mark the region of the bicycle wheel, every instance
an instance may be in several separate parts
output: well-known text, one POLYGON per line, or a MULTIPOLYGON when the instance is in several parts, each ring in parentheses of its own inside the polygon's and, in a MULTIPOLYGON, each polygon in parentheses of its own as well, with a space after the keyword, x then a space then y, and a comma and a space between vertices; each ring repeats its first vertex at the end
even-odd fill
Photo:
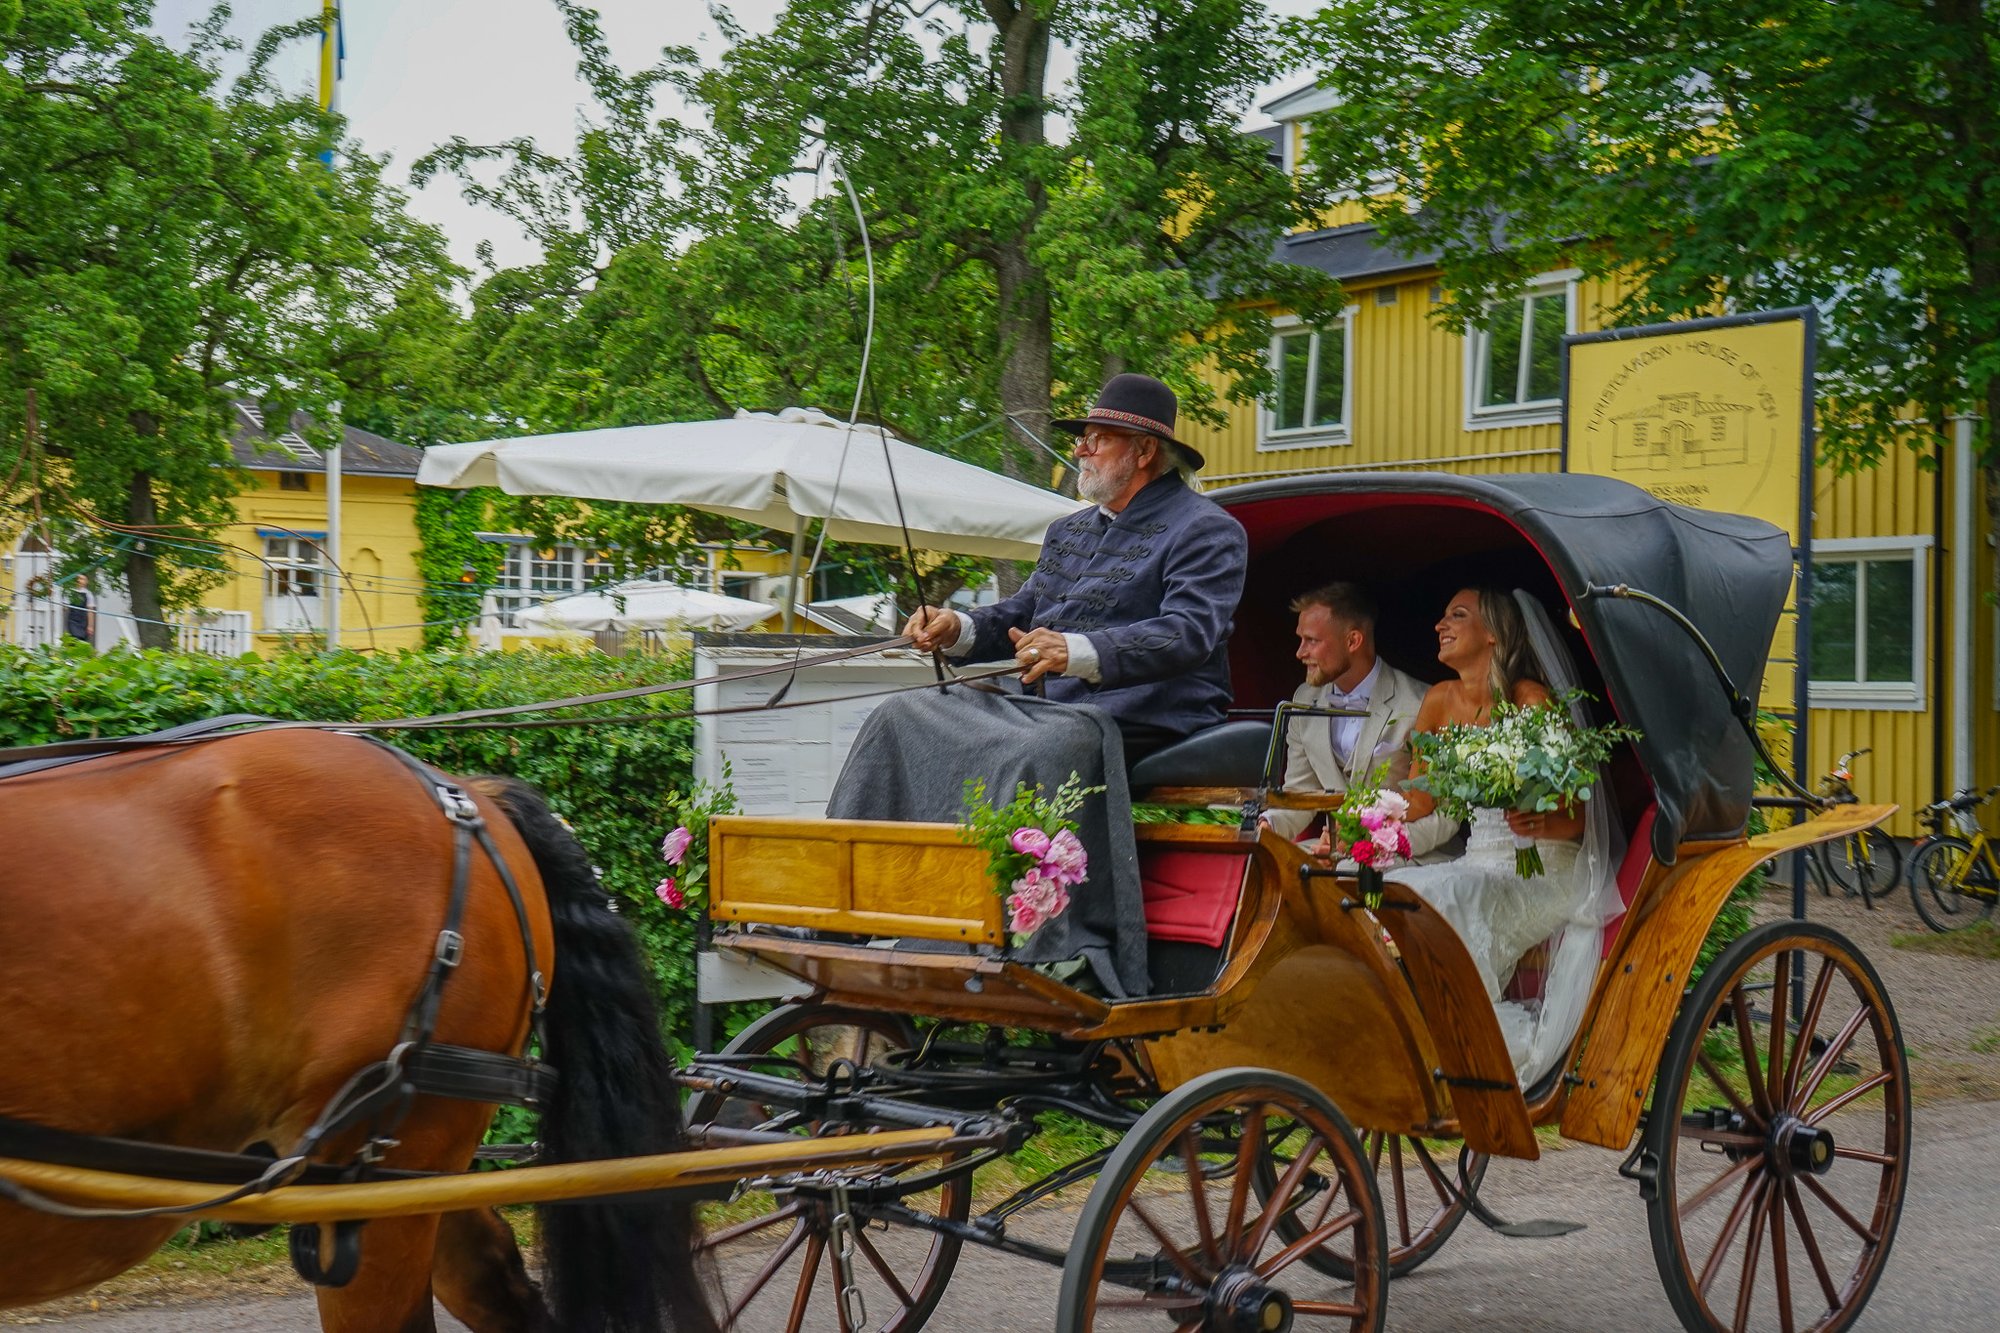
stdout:
POLYGON ((1902 869, 1902 853, 1894 839, 1880 830, 1868 830, 1822 846, 1822 862, 1829 877, 1848 892, 1859 892, 1868 900, 1884 898, 1893 888, 1902 869))
POLYGON ((1985 865, 1974 854, 1969 842, 1953 835, 1930 840, 1911 866, 1909 878, 1912 901, 1926 925, 1938 933, 1948 933, 1990 918, 1996 901, 1996 887, 1985 865))

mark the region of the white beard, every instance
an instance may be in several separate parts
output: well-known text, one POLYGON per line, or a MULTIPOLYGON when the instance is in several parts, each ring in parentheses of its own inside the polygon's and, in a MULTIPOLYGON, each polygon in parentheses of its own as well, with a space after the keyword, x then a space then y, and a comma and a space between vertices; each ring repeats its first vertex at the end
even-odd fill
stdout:
POLYGON ((1130 484, 1137 472, 1137 462, 1127 453, 1119 464, 1109 467, 1093 462, 1091 466, 1081 467, 1078 476, 1078 494, 1089 503, 1102 505, 1118 498, 1130 484))

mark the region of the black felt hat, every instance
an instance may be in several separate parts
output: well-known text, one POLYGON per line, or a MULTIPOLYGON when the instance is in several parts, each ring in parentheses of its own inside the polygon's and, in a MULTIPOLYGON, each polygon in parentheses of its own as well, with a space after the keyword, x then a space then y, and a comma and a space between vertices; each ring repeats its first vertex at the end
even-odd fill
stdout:
POLYGON ((1177 398, 1173 390, 1160 380, 1142 374, 1125 373, 1115 376, 1104 384, 1095 404, 1085 418, 1055 420, 1051 424, 1057 429, 1079 436, 1089 425, 1103 425, 1140 431, 1154 436, 1177 448, 1197 471, 1206 464, 1200 451, 1179 440, 1173 435, 1177 413, 1177 398))

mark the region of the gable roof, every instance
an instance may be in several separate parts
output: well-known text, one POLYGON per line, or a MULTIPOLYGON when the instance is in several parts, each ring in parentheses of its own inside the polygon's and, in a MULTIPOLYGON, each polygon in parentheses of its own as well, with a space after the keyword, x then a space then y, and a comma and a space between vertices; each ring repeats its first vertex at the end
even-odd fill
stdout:
MULTIPOLYGON (((294 413, 283 431, 275 431, 258 404, 245 400, 232 401, 234 421, 230 444, 233 461, 240 467, 256 471, 324 473, 326 466, 323 452, 308 441, 302 432, 316 425, 305 413, 294 413)), ((421 461, 422 451, 350 425, 342 426, 342 471, 346 473, 415 477, 421 461)))

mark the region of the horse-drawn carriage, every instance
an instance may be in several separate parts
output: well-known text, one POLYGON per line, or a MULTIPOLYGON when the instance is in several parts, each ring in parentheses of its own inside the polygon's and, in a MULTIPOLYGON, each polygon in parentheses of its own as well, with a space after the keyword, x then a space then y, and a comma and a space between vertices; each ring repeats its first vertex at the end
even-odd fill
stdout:
MULTIPOLYGON (((1488 1155, 1535 1159, 1539 1131, 1622 1151, 1647 1204, 1661 1277, 1688 1328, 1845 1328, 1871 1293, 1895 1227, 1909 1149, 1908 1082, 1892 1010, 1869 963, 1830 930, 1786 921, 1751 931, 1689 985, 1703 940, 1738 882, 1775 855, 1880 820, 1886 809, 1843 807, 1777 833, 1748 838, 1755 755, 1727 680, 1758 682, 1791 578, 1787 539, 1764 523, 1679 509, 1602 478, 1347 476, 1255 483, 1214 494, 1250 532, 1249 589, 1231 647, 1238 705, 1266 715, 1293 687, 1284 598, 1335 574, 1372 583, 1388 601, 1377 628, 1385 658, 1410 666, 1431 659, 1430 619, 1455 586, 1512 583, 1566 616, 1585 688, 1641 734, 1615 756, 1608 785, 1627 849, 1616 872, 1623 917, 1607 934, 1583 1019, 1546 1072, 1524 1087, 1466 947, 1438 912, 1389 873, 1381 905, 1249 816, 1263 803, 1315 804, 1274 790, 1270 721, 1233 722, 1142 760, 1132 773, 1134 801, 1245 810, 1242 828, 1167 822, 1138 828, 1152 993, 1111 1001, 1010 959, 984 860, 950 825, 731 817, 714 821, 711 844, 716 945, 783 971, 812 989, 691 1069, 697 1124, 757 1129, 908 1124, 925 1117, 1079 1118, 1104 1130, 1095 1146, 971 1216, 973 1152, 900 1183, 888 1176, 834 1208, 811 1190, 708 1239, 719 1256, 744 1248, 730 1309, 753 1310, 769 1290, 809 1308, 814 1283, 865 1288, 866 1322, 843 1310, 841 1327, 916 1328, 933 1306, 963 1243, 993 1245, 1061 1268, 1058 1327, 1380 1327, 1389 1280, 1434 1255, 1469 1212, 1496 1223, 1476 1194, 1488 1155), (932 1238, 898 1266, 872 1247, 839 1279, 815 1261, 868 1221, 920 1228, 932 1238), (1028 1241, 1014 1223, 1023 1207, 1096 1176, 1071 1238, 1028 1241), (1633 589, 1686 611, 1687 627, 1633 589)), ((1537 1005, 1538 959, 1516 968, 1509 1002, 1537 1005)))
MULTIPOLYGON (((457 860, 465 922, 445 934, 401 892, 368 926, 406 920, 414 942, 361 961, 339 934, 226 921, 229 947, 273 950, 315 980, 288 982, 294 1008, 340 1008, 335 1030, 272 1023, 242 1004, 240 974, 143 1028, 166 1047, 179 1111, 117 1118, 119 1068, 91 1063, 91 1087, 36 1102, 56 1066, 0 1073, 0 1117, 222 1152, 204 1174, 56 1143, 44 1154, 0 1151, 0 1236, 28 1256, 121 1227, 109 1266, 165 1235, 143 1207, 329 1224, 592 1194, 731 1194, 705 1236, 725 1324, 915 1329, 931 1314, 966 1243, 1059 1269, 1058 1328, 1383 1328, 1391 1279, 1430 1259, 1468 1215, 1500 1225, 1477 1194, 1490 1155, 1534 1159, 1548 1133, 1628 1153, 1620 1173, 1639 1183, 1668 1300, 1688 1329, 1846 1329, 1877 1285, 1898 1220, 1911 1142, 1908 1075, 1892 1009, 1872 966, 1832 930, 1789 920, 1755 928, 1694 975, 1716 913, 1745 877, 1776 855, 1880 821, 1886 808, 1845 806, 1751 837, 1754 708, 1728 682, 1759 683, 1791 578, 1787 538, 1764 523, 1673 508, 1615 481, 1570 476, 1481 479, 1386 475, 1297 478, 1216 492, 1250 532, 1249 587, 1231 650, 1239 706, 1268 714, 1293 685, 1285 597, 1333 574, 1370 581, 1388 597, 1378 632, 1385 656, 1407 668, 1430 660, 1429 614, 1462 583, 1513 584, 1556 612, 1597 708, 1639 732, 1614 757, 1605 785, 1627 848, 1615 874, 1624 915, 1604 936, 1586 1008, 1546 1073, 1524 1083, 1466 947, 1440 915, 1389 873, 1379 899, 1253 821, 1259 805, 1313 801, 1274 791, 1270 721, 1235 722, 1152 756, 1132 774, 1138 800, 1241 811, 1243 825, 1155 823, 1137 829, 1152 985, 1147 995, 1111 1000, 1010 958, 983 856, 947 825, 724 817, 710 830, 715 945, 792 976, 810 990, 680 1072, 693 1151, 638 1159, 644 1136, 570 1133, 609 1160, 460 1177, 502 1076, 462 1079, 447 1118, 436 1078, 399 1106, 395 1135, 346 1126, 322 1145, 340 1162, 363 1140, 390 1175, 361 1184, 225 1167, 257 1134, 290 1144, 414 1018, 395 975, 457 970, 424 1040, 518 1052, 541 1008, 615 963, 580 889, 551 909, 511 833, 487 850, 524 882, 520 894, 443 829, 485 798, 387 796, 398 765, 372 758, 343 797, 379 839, 357 857, 407 879, 457 860), (1020 1180, 1021 1147, 1038 1136, 1074 1149, 1036 1179, 1020 1180), (47 1220, 22 1204, 117 1209, 121 1221, 47 1220), (229 1114, 189 1109, 209 1074, 226 1075, 229 1114), (1088 1189, 1073 1226, 1046 1201, 1088 1189), (376 978, 367 996, 334 962, 376 978), (249 1180, 223 1200, 212 1182, 249 1180)), ((334 857, 330 846, 279 840, 322 812, 262 795, 284 785, 278 737, 180 751, 255 751, 252 775, 178 757, 173 814, 241 844, 230 866, 148 866, 153 882, 203 871, 268 903, 270 884, 334 857), (228 827, 190 777, 227 787, 228 827)), ((118 792, 140 806, 146 756, 122 756, 106 788, 12 831, 51 856, 118 792)), ((434 1219, 413 1262, 363 1261, 350 1326, 426 1295, 434 1219)), ((212 937, 209 957, 146 962, 161 987, 240 964, 212 937)), ((220 913, 213 891, 173 920, 96 921, 121 942, 220 913)), ((592 1045, 573 1011, 563 1036, 593 1066, 633 1060, 630 1033, 592 1045)), ((591 1103, 563 1116, 619 1124, 619 1081, 596 1072, 591 1103)), ((118 1034, 111 1020, 84 1025, 54 1053, 88 1061, 118 1034)), ((1537 1005, 1538 963, 1515 968, 1508 1003, 1537 1005)), ((0 908, 24 920, 25 882, 0 870, 0 908)), ((116 971, 91 963, 74 976, 73 1009, 116 971)), ((38 1288, 0 1255, 0 1302, 38 1288)), ((48 977, 0 961, 0 997, 48 977)), ((27 804, 4 781, 0 817, 18 821, 27 804)), ((357 929, 370 910, 358 893, 335 926, 357 929)), ((479 1249, 446 1222, 446 1249, 479 1249)))

